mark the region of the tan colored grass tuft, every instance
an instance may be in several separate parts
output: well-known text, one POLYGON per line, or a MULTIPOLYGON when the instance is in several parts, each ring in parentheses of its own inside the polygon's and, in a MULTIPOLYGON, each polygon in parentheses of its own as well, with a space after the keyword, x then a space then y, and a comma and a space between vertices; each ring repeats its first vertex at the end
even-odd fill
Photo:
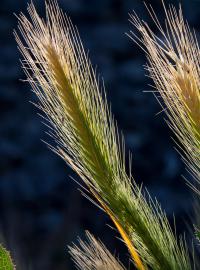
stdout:
POLYGON ((184 159, 189 169, 192 173, 197 181, 200 181, 200 52, 198 43, 195 34, 190 29, 188 25, 184 20, 181 8, 180 6, 178 13, 173 6, 166 10, 164 5, 166 20, 165 29, 163 29, 151 7, 148 10, 159 31, 159 36, 155 35, 153 31, 149 28, 148 24, 140 20, 136 14, 130 15, 131 21, 140 33, 142 37, 137 37, 132 31, 130 37, 143 48, 147 55, 148 61, 148 69, 150 76, 153 80, 155 85, 155 94, 164 111, 166 112, 168 119, 168 123, 175 134, 179 142, 179 146, 184 159))
POLYGON ((86 234, 88 242, 83 242, 83 241, 79 239, 79 244, 80 246, 75 245, 69 248, 70 249, 70 253, 72 256, 78 268, 78 269, 91 270, 125 270, 125 269, 122 265, 107 249, 100 241, 95 239, 89 232, 86 232, 86 234))

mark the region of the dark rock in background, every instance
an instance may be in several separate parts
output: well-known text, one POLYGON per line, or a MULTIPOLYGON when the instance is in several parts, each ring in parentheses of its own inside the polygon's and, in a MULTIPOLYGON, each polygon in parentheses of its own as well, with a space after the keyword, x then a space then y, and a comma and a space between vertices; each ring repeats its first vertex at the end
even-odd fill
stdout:
MULTIPOLYGON (((16 28, 17 20, 12 13, 26 12, 27 1, 2 0, 0 8, 0 137, 0 227, 3 241, 11 249, 19 269, 49 270, 74 269, 67 251, 67 245, 76 240, 77 236, 84 237, 84 230, 88 230, 103 241, 113 253, 120 254, 120 259, 128 265, 128 252, 121 242, 116 238, 117 233, 105 224, 112 225, 108 218, 98 209, 80 195, 77 185, 70 179, 70 175, 78 180, 76 176, 65 164, 61 159, 48 150, 46 146, 41 140, 50 141, 45 134, 46 129, 37 115, 38 110, 28 102, 36 100, 27 83, 23 83, 18 79, 25 79, 18 60, 20 56, 17 50, 12 31, 16 28)), ((166 211, 171 222, 175 213, 178 233, 185 229, 183 219, 192 213, 191 194, 180 174, 187 176, 183 164, 174 148, 171 138, 172 134, 163 120, 164 114, 155 115, 161 110, 152 94, 142 92, 151 89, 143 67, 146 61, 143 52, 124 34, 133 28, 128 21, 128 13, 134 9, 141 17, 151 23, 142 1, 120 0, 60 0, 59 4, 72 19, 79 29, 85 48, 89 50, 93 65, 97 67, 105 82, 107 95, 119 127, 123 131, 127 148, 133 152, 133 174, 138 183, 144 183, 153 197, 157 197, 166 211)), ((182 1, 185 16, 199 34, 200 1, 186 1, 182 1)), ((148 1, 154 8, 161 20, 163 20, 161 0, 148 1)), ((44 16, 44 1, 33 1, 44 16)), ((169 2, 176 5, 178 0, 169 2)))

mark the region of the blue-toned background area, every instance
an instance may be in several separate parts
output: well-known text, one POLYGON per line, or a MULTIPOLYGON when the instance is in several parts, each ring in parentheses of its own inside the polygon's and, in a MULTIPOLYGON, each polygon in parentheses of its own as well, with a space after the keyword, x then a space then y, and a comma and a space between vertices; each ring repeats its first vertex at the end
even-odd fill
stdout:
MULTIPOLYGON (((103 241, 113 253, 117 255, 128 266, 128 252, 122 243, 115 237, 119 235, 107 225, 112 225, 108 218, 98 209, 85 199, 78 190, 78 185, 70 179, 70 175, 78 179, 75 175, 60 158, 51 152, 41 140, 49 141, 45 127, 42 123, 37 110, 29 101, 36 101, 29 85, 20 81, 25 78, 20 66, 19 55, 12 32, 18 23, 13 13, 26 12, 27 0, 1 0, 0 9, 0 229, 2 241, 11 250, 19 269, 50 270, 60 270, 75 269, 67 252, 67 245, 76 242, 77 236, 84 237, 84 231, 88 230, 103 241)), ((59 0, 60 5, 72 19, 79 29, 85 48, 89 50, 92 62, 104 79, 108 98, 119 127, 123 131, 127 148, 133 152, 133 174, 138 183, 144 183, 151 195, 160 201, 171 222, 175 213, 178 233, 186 229, 184 219, 192 215, 191 192, 180 175, 187 175, 184 166, 175 150, 170 131, 163 120, 164 114, 155 115, 161 110, 152 94, 142 92, 151 89, 148 85, 151 81, 146 77, 143 66, 146 62, 143 52, 124 34, 133 28, 128 21, 128 13, 134 9, 142 18, 151 23, 142 0, 59 0)), ((198 35, 200 28, 200 1, 186 0, 182 2, 185 16, 192 27, 196 29, 198 35)), ((145 1, 151 3, 161 20, 164 16, 160 0, 145 1)), ((44 16, 44 1, 35 0, 36 6, 44 16)), ((171 0, 176 6, 178 1, 171 0)))

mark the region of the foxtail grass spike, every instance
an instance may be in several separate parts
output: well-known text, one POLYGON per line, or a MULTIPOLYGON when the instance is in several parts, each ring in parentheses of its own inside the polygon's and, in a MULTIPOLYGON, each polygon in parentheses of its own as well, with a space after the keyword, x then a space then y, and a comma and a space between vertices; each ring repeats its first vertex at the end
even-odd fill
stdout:
POLYGON ((95 239, 93 235, 92 235, 88 232, 86 232, 87 240, 87 242, 85 242, 80 239, 79 240, 79 246, 75 245, 71 247, 69 247, 70 253, 72 256, 75 263, 80 270, 84 269, 85 270, 125 270, 124 266, 112 255, 102 243, 101 241, 95 239))
POLYGON ((187 270, 191 269, 189 258, 187 251, 182 241, 178 241, 174 235, 166 217, 157 202, 153 203, 151 199, 147 200, 142 194, 141 189, 132 178, 128 176, 125 170, 124 151, 111 113, 105 98, 104 90, 100 88, 91 64, 84 50, 78 33, 68 17, 62 13, 56 2, 47 1, 46 6, 46 21, 42 20, 32 4, 28 7, 30 19, 26 18, 22 13, 19 17, 19 32, 21 32, 21 38, 15 33, 16 39, 23 57, 23 67, 27 75, 28 81, 31 85, 39 100, 39 107, 45 114, 51 128, 50 133, 55 139, 57 146, 51 148, 60 156, 78 173, 87 186, 88 190, 117 225, 122 237, 130 251, 134 248, 136 256, 131 258, 139 270, 147 269, 146 265, 155 270, 187 270))
POLYGON ((158 36, 149 28, 148 24, 138 18, 136 14, 130 15, 130 19, 133 24, 141 35, 141 38, 131 31, 130 36, 135 42, 139 44, 146 53, 148 61, 148 69, 150 76, 153 80, 155 85, 155 89, 154 93, 162 107, 163 111, 167 114, 169 126, 175 134, 179 145, 179 149, 188 168, 200 185, 200 51, 195 34, 190 29, 188 25, 184 20, 181 8, 177 11, 172 5, 168 11, 164 5, 166 20, 165 29, 163 29, 154 12, 151 7, 147 7, 150 14, 159 32, 158 36))

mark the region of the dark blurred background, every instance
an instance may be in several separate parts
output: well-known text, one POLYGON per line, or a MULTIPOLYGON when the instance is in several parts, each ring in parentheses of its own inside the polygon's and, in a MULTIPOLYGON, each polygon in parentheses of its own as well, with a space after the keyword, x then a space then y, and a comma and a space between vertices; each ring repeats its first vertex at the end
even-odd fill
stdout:
MULTIPOLYGON (((77 236, 84 238, 84 231, 88 230, 103 241, 113 253, 117 255, 128 266, 128 253, 121 241, 117 239, 118 234, 107 225, 112 225, 108 218, 98 209, 83 197, 78 190, 78 185, 70 179, 70 175, 78 179, 60 158, 51 152, 41 140, 49 140, 36 108, 28 101, 36 101, 29 85, 20 81, 25 78, 19 62, 20 55, 17 50, 12 31, 17 27, 17 20, 13 13, 26 12, 27 0, 1 0, 0 9, 0 134, 0 229, 2 241, 12 252, 19 269, 50 270, 75 269, 67 252, 67 245, 77 241, 77 236)), ((152 26, 142 0, 58 0, 59 4, 78 27, 85 47, 89 51, 92 62, 104 79, 108 98, 119 127, 124 133, 127 148, 133 152, 133 174, 138 183, 144 183, 152 197, 157 197, 172 223, 175 214, 178 234, 188 229, 185 220, 192 215, 192 195, 181 175, 190 178, 185 171, 185 167, 174 148, 174 144, 171 138, 172 134, 163 120, 164 114, 155 115, 161 110, 152 94, 142 92, 151 89, 148 85, 151 81, 146 77, 143 66, 146 62, 143 52, 124 34, 133 28, 128 21, 128 15, 133 9, 152 26)), ((181 1, 185 17, 198 34, 200 30, 200 1, 186 0, 181 1)), ((163 13, 161 0, 145 1, 151 4, 162 21, 163 13)), ((42 15, 44 15, 44 0, 33 0, 42 15)), ((178 1, 171 0, 165 2, 178 6, 178 1)))

